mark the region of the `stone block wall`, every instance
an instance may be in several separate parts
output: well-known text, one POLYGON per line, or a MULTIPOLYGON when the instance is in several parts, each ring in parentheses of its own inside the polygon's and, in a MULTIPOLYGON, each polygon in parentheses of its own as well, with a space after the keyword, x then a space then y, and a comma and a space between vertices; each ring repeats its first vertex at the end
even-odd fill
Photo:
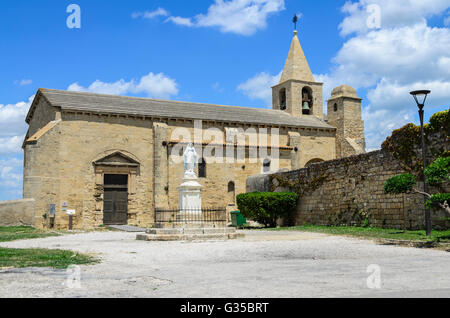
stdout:
MULTIPOLYGON (((365 223, 372 226, 403 229, 422 229, 424 224, 424 197, 416 194, 389 195, 384 193, 384 183, 390 178, 404 172, 398 161, 393 158, 389 152, 381 150, 365 154, 311 165, 309 168, 270 175, 253 176, 247 180, 247 192, 260 191, 293 191, 302 185, 306 189, 302 193, 292 222, 296 225, 312 224, 319 225, 361 225, 365 223)), ((445 216, 444 212, 432 211, 434 228, 449 228, 450 222, 443 220, 445 216)), ((418 183, 417 187, 422 189, 422 184, 418 183)))
POLYGON ((73 209, 77 211, 74 220, 74 229, 89 229, 103 225, 103 174, 129 174, 128 195, 128 224, 137 226, 148 227, 152 226, 154 222, 153 169, 154 162, 153 125, 151 121, 138 118, 111 116, 101 116, 85 114, 63 113, 63 120, 61 124, 61 138, 60 159, 59 164, 52 166, 57 169, 60 180, 58 202, 52 202, 57 204, 57 228, 68 228, 68 216, 61 210, 63 201, 68 204, 68 209, 73 209), (125 167, 100 167, 101 173, 93 163, 104 157, 117 152, 123 154, 132 159, 139 164, 135 171, 125 167))
POLYGON ((25 200, 7 201, 0 202, 0 226, 4 227, 7 226, 34 226, 34 209, 35 199, 23 199, 25 200))

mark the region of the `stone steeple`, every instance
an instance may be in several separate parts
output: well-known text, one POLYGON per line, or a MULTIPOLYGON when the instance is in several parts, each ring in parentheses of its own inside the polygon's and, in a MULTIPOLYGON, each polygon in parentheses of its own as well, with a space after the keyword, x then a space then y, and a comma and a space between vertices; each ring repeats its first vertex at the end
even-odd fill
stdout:
POLYGON ((285 82, 289 80, 297 80, 309 82, 316 82, 313 76, 297 35, 297 31, 294 31, 294 35, 290 49, 281 78, 280 83, 285 82))
POLYGON ((280 83, 272 88, 273 109, 286 112, 293 116, 299 117, 310 116, 314 116, 323 120, 323 101, 322 97, 323 89, 323 83, 316 82, 307 61, 304 53, 297 36, 297 31, 294 31, 294 36, 281 78, 280 83))

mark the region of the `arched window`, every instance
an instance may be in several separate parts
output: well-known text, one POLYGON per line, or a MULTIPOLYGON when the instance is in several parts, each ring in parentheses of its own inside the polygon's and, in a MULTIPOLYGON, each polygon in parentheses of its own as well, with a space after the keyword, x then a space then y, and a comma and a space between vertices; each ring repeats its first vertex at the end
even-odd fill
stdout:
POLYGON ((307 87, 304 87, 302 90, 302 111, 303 115, 311 115, 313 112, 313 99, 312 92, 311 88, 307 87))
POLYGON ((286 110, 287 106, 286 101, 286 89, 284 88, 280 90, 279 99, 280 97, 280 110, 286 110))
POLYGON ((201 178, 206 178, 207 176, 206 166, 206 162, 204 158, 201 158, 198 165, 198 177, 201 178))
POLYGON ((338 106, 336 102, 334 105, 334 112, 337 112, 338 110, 338 106))
POLYGON ((309 161, 308 162, 305 166, 307 168, 313 164, 323 162, 325 161, 322 159, 316 158, 314 159, 313 159, 309 161))
POLYGON ((270 172, 271 168, 271 160, 269 159, 265 159, 263 163, 263 172, 270 172))

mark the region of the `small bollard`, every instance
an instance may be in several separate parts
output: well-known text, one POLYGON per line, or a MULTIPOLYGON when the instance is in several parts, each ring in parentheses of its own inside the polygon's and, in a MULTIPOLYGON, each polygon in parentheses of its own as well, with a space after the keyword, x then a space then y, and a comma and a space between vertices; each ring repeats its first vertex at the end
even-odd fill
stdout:
POLYGON ((73 215, 75 215, 76 211, 74 210, 67 210, 67 214, 69 215, 69 230, 72 230, 73 228, 73 215))

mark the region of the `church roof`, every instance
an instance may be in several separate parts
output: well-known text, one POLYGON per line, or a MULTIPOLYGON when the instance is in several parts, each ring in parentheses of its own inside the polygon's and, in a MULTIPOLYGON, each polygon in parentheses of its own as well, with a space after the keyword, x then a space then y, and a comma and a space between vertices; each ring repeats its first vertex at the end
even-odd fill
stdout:
POLYGON ((280 83, 290 80, 298 80, 310 82, 315 82, 315 80, 312 73, 297 35, 297 31, 294 31, 294 38, 293 38, 288 57, 286 61, 284 69, 281 78, 280 83))
MULTIPOLYGON (((47 89, 39 89, 39 91, 48 101, 52 106, 59 107, 63 110, 111 114, 119 114, 163 118, 205 120, 225 122, 259 124, 283 126, 334 129, 334 128, 318 118, 313 116, 309 117, 295 117, 282 111, 277 110, 208 104, 177 101, 108 95, 47 89)), ((27 123, 33 114, 33 105, 27 117, 27 123)))

